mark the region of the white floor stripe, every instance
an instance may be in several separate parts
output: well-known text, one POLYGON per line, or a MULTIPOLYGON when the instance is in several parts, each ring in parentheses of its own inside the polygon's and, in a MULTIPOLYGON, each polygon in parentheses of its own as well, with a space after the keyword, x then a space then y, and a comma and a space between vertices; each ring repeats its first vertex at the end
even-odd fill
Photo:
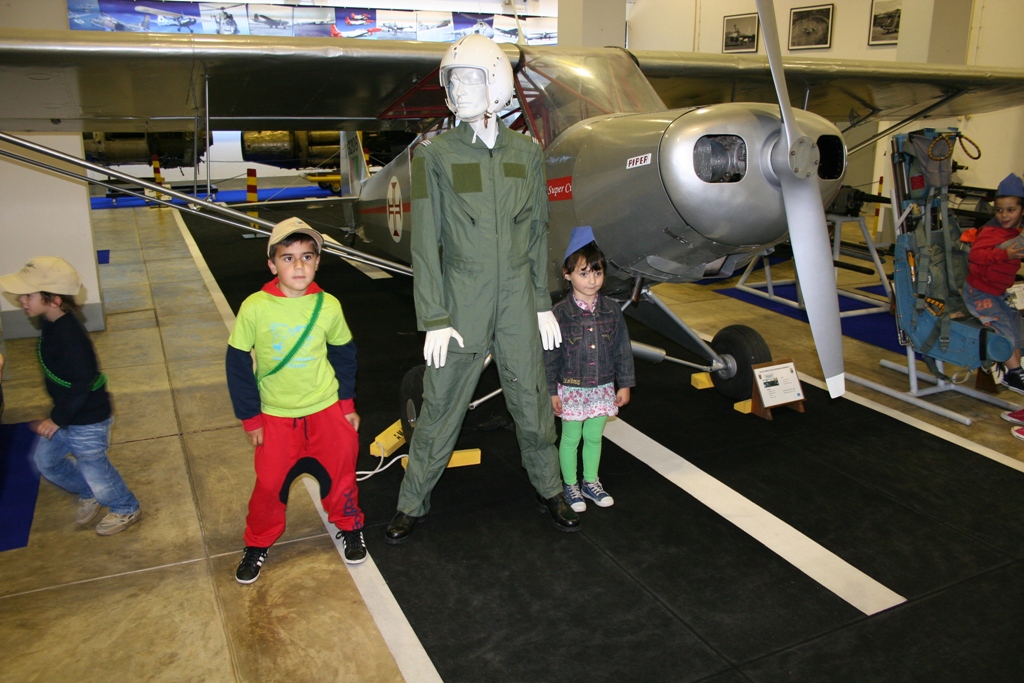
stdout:
POLYGON ((372 279, 384 279, 394 277, 389 273, 372 265, 359 262, 342 257, 342 260, 372 279))
POLYGON ((235 321, 235 316, 215 279, 194 239, 177 209, 172 209, 173 215, 180 232, 190 251, 217 309, 225 323, 230 334, 235 321))
POLYGON ((668 449, 621 420, 617 419, 607 422, 603 435, 764 545, 814 580, 868 616, 905 602, 905 598, 892 591, 668 449))
MULTIPOLYGON (((349 572, 407 683, 441 683, 441 678, 376 566, 369 552, 367 560, 359 565, 345 565, 349 572)), ((335 538, 336 527, 330 523, 319 499, 319 483, 308 477, 304 477, 304 483, 344 563, 344 557, 341 539, 335 538)))

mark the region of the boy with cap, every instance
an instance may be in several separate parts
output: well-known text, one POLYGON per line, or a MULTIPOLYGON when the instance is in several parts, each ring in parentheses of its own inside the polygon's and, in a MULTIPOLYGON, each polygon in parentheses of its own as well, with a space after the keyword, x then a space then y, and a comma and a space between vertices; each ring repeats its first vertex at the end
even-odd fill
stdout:
POLYGON ((54 403, 49 417, 29 424, 40 437, 31 456, 45 479, 80 497, 75 521, 82 526, 91 522, 105 505, 110 511, 94 528, 98 535, 107 536, 119 533, 139 520, 141 511, 139 503, 107 456, 113 419, 110 399, 106 387, 106 376, 99 372, 97 357, 87 331, 74 313, 78 309, 74 298, 81 288, 80 274, 67 261, 58 257, 37 257, 28 262, 19 272, 0 277, 0 288, 16 295, 27 316, 40 318, 41 334, 38 346, 38 355, 45 377, 45 386, 54 403))
POLYGON ((323 506, 342 539, 345 562, 356 565, 367 559, 362 533, 364 517, 359 508, 356 483, 359 417, 354 406, 356 364, 356 349, 338 299, 324 292, 314 281, 324 237, 300 219, 292 217, 275 225, 268 244, 268 265, 275 278, 243 302, 229 340, 226 359, 227 380, 234 410, 255 448, 256 483, 249 503, 244 536, 245 549, 235 576, 240 584, 256 582, 269 548, 284 531, 286 506, 290 486, 300 474, 311 474, 320 485, 323 506), (255 375, 251 354, 255 351, 255 375))

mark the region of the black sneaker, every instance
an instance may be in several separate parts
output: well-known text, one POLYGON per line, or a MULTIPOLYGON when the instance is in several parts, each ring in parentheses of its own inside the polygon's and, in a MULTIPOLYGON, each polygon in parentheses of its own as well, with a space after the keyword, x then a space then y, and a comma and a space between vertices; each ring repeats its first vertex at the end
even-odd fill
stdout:
POLYGON ((365 561, 367 557, 367 552, 363 538, 362 529, 348 531, 340 529, 335 538, 341 538, 342 542, 344 559, 347 564, 359 564, 365 561))
POLYGON ((243 557, 237 568, 235 576, 237 582, 241 584, 250 584, 254 582, 258 579, 262 565, 267 558, 268 548, 245 546, 243 557))
POLYGON ((1024 369, 1020 368, 1011 369, 1006 371, 1001 383, 1004 386, 1020 394, 1024 394, 1024 369))

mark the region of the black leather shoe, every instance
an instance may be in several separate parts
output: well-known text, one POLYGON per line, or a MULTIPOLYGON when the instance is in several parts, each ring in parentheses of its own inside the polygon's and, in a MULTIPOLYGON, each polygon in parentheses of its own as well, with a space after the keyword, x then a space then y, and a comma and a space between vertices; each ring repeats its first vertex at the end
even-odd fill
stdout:
POLYGON ((538 503, 542 506, 541 510, 549 513, 553 523, 558 530, 565 532, 577 532, 580 528, 580 522, 578 514, 573 511, 565 499, 563 493, 559 493, 552 497, 545 499, 539 493, 537 496, 538 503))
POLYGON ((418 517, 410 516, 398 510, 386 528, 385 539, 386 543, 394 545, 401 544, 407 541, 419 519, 418 517))

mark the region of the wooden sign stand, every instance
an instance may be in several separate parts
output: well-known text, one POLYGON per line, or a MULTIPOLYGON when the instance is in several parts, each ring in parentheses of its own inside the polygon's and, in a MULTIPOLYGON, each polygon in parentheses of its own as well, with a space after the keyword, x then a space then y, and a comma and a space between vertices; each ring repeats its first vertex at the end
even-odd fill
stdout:
POLYGON ((804 413, 804 395, 795 368, 795 364, 789 358, 751 366, 755 369, 750 409, 750 413, 772 421, 771 407, 788 406, 800 413, 804 413))

